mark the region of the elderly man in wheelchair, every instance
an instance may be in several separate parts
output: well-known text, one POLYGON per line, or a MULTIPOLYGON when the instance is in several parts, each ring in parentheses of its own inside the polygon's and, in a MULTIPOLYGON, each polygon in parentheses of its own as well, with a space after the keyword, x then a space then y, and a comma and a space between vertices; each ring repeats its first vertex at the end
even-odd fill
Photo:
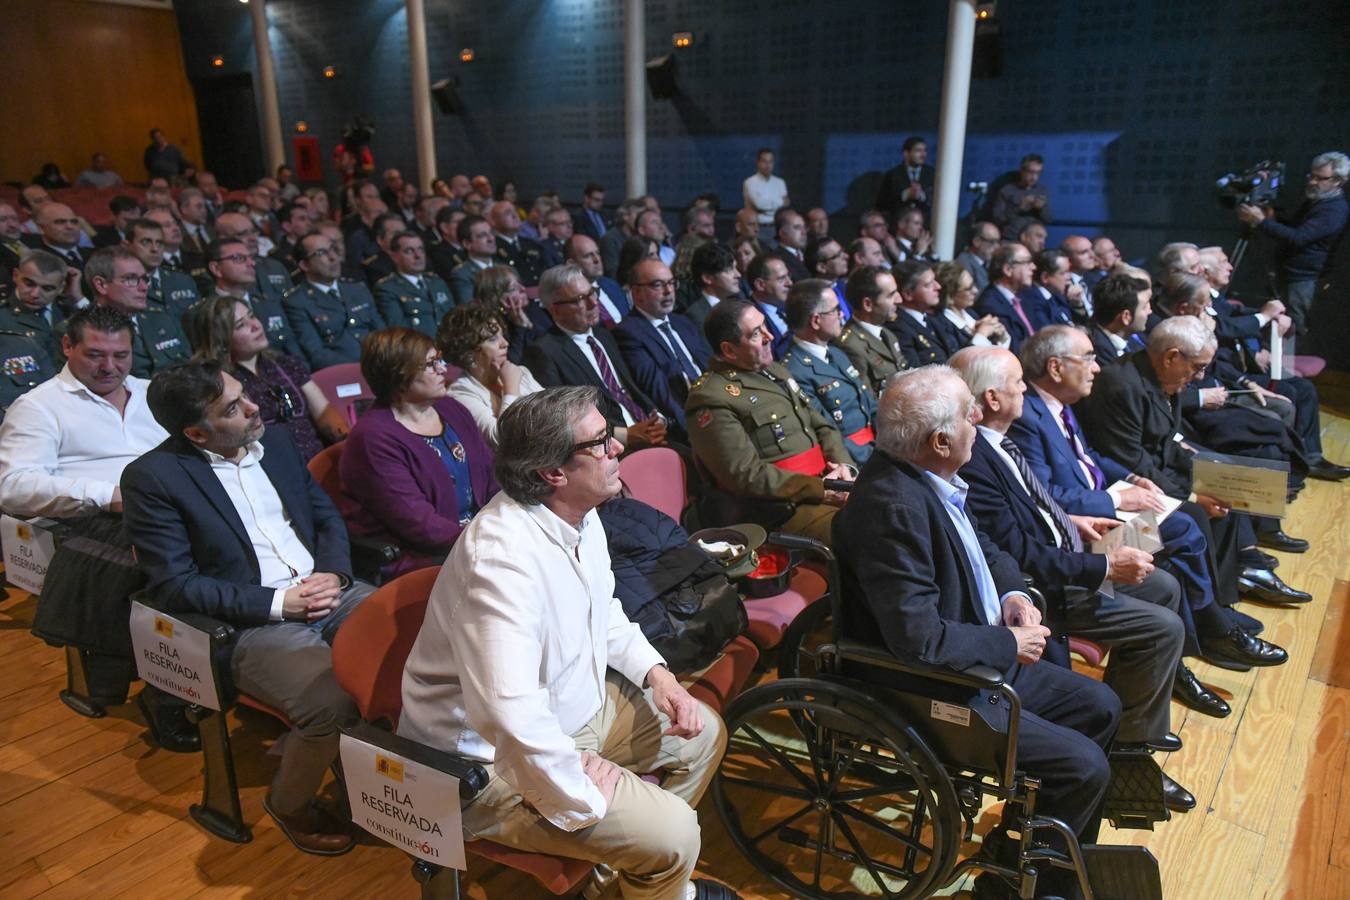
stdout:
POLYGON ((1095 846, 1103 812, 1117 824, 1147 827, 1163 817, 1160 770, 1146 753, 1108 756, 1120 716, 1120 702, 1110 687, 1041 659, 1050 632, 1015 562, 979 532, 963 507, 965 486, 956 473, 969 458, 980 411, 961 378, 947 366, 932 366, 898 375, 880 400, 877 452, 859 475, 851 500, 835 520, 832 603, 834 640, 818 649, 816 678, 783 678, 743 694, 725 713, 731 746, 712 790, 733 840, 760 870, 795 895, 810 897, 928 897, 971 869, 984 870, 975 881, 975 898, 1161 898, 1156 861, 1143 848, 1095 846), (985 837, 978 853, 958 862, 962 841, 970 841, 987 795, 1003 801, 1001 820, 985 837))

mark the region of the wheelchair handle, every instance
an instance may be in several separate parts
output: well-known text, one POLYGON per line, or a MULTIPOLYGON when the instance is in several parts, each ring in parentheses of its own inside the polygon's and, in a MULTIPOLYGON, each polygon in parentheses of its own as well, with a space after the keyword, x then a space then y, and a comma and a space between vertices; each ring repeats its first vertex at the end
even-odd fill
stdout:
POLYGON ((823 480, 825 490, 841 492, 850 492, 855 482, 850 480, 836 479, 827 478, 823 480))

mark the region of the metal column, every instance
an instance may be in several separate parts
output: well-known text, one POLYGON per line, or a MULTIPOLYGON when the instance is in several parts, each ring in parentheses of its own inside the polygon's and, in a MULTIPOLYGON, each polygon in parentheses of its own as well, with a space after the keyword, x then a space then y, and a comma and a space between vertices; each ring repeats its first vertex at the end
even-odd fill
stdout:
POLYGON ((947 42, 938 137, 933 228, 935 254, 942 259, 950 259, 954 257, 959 205, 976 21, 976 0, 950 0, 947 42))
POLYGON ((254 36, 261 105, 261 121, 268 175, 273 175, 278 167, 286 162, 279 108, 277 89, 266 16, 265 0, 249 0, 254 36))
POLYGON ((645 19, 644 0, 624 0, 624 100, 626 168, 626 196, 630 198, 644 195, 647 191, 645 38, 645 19))
POLYGON ((426 191, 437 174, 434 133, 432 113, 424 5, 423 0, 406 0, 406 4, 414 127, 419 178, 418 185, 421 190, 426 191))

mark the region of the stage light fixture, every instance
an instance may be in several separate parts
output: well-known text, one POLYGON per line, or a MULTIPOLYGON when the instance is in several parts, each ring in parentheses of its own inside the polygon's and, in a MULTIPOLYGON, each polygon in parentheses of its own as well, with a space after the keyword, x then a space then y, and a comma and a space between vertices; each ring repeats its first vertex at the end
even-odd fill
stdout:
POLYGON ((296 132, 302 134, 307 133, 308 129, 308 124, 304 121, 297 121, 294 126, 296 132))
POLYGON ((330 65, 323 68, 323 77, 326 79, 335 79, 338 75, 338 69, 334 66, 330 65))
POLYGON ((224 58, 219 55, 215 55, 211 61, 211 65, 216 68, 220 68, 224 66, 224 58))
POLYGON ((459 55, 462 63, 469 63, 473 61, 475 57, 475 54, 473 48, 462 48, 459 55))
POLYGON ((676 32, 672 34, 672 45, 678 49, 685 49, 693 46, 694 36, 692 32, 676 32))
POLYGON ((991 2, 982 2, 977 5, 977 20, 981 21, 985 21, 993 18, 996 13, 997 4, 996 0, 991 0, 991 2))

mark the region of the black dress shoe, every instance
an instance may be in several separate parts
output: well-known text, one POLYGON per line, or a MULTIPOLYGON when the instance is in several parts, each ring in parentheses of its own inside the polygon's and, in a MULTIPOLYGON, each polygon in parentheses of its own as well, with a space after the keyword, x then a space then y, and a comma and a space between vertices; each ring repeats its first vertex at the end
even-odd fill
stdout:
POLYGON ((1294 589, 1286 584, 1273 571, 1262 569, 1243 569, 1239 576, 1238 583, 1239 593, 1246 598, 1268 603, 1287 604, 1299 604, 1311 602, 1312 598, 1310 593, 1294 589))
POLYGON ((1287 663, 1288 653, 1282 648, 1249 634, 1237 626, 1221 637, 1200 637, 1201 654, 1208 662, 1219 667, 1241 671, 1253 666, 1273 666, 1287 663))
POLYGON ((147 686, 136 696, 136 702, 156 744, 168 751, 179 753, 193 753, 201 750, 201 739, 196 727, 185 718, 186 707, 156 689, 147 686))
POLYGON ((1336 465, 1323 458, 1309 465, 1308 477, 1326 481, 1342 481, 1350 476, 1350 467, 1336 465))
POLYGON ((1188 667, 1180 666, 1174 680, 1172 696, 1186 706, 1204 714, 1222 719, 1231 713, 1231 708, 1224 699, 1202 684, 1188 667))
POLYGON ((1162 778, 1164 803, 1167 809, 1175 811, 1188 811, 1196 807, 1196 800, 1193 794, 1163 773, 1162 778))
POLYGON ((1254 635, 1260 635, 1264 630, 1264 625, 1261 621, 1238 610, 1230 607, 1227 612, 1230 620, 1249 634, 1254 635))
POLYGON ((1260 546, 1283 552, 1294 553, 1303 553, 1309 549, 1309 541, 1288 535, 1282 529, 1269 532, 1257 532, 1257 541, 1260 546))
POLYGON ((733 890, 718 882, 707 879, 694 879, 690 882, 695 888, 695 900, 740 900, 740 895, 733 890))
POLYGON ((1278 568, 1280 562, 1278 558, 1253 547, 1239 552, 1238 561, 1243 568, 1252 568, 1273 570, 1278 568))
POLYGON ((1183 746, 1183 741, 1174 733, 1168 732, 1160 738, 1155 740, 1150 740, 1145 742, 1150 749, 1161 752, 1175 752, 1181 750, 1183 746))

